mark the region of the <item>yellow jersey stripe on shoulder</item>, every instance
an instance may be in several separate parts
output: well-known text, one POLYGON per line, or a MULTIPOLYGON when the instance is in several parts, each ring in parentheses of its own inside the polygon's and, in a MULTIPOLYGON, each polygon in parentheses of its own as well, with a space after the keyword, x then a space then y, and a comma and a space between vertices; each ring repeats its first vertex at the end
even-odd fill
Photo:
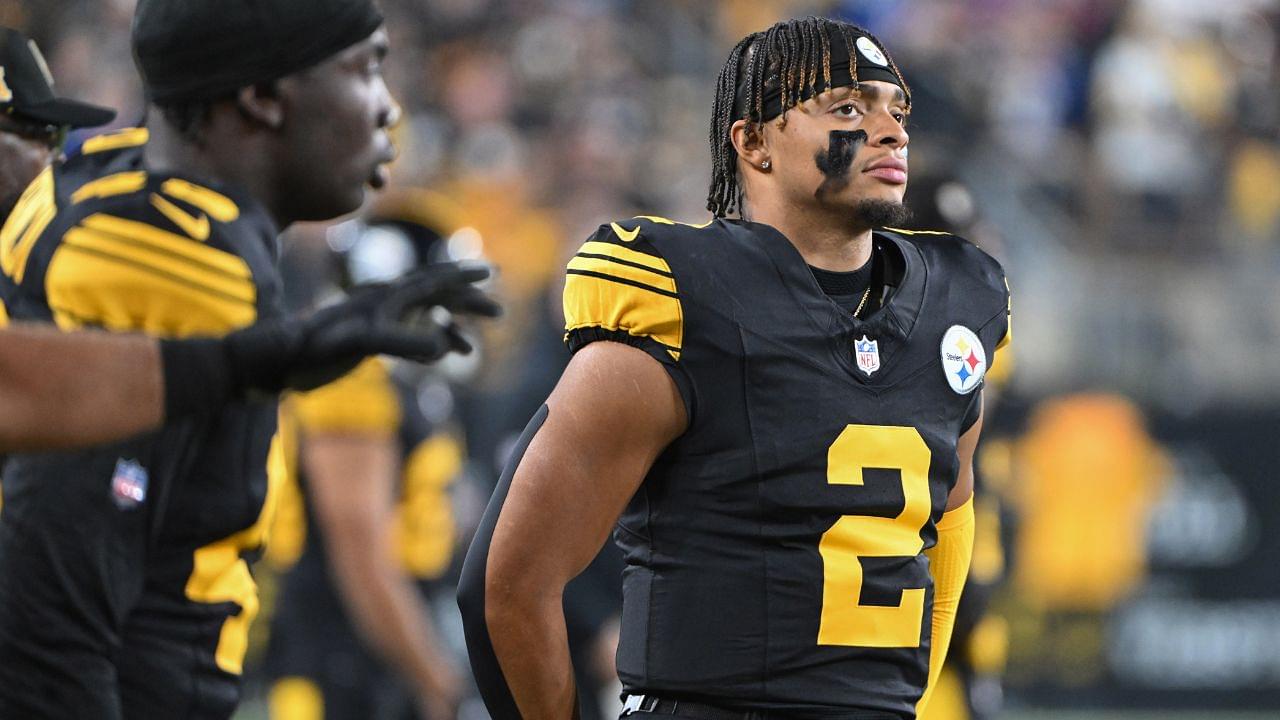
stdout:
POLYGON ((147 176, 144 171, 130 171, 109 175, 84 184, 71 195, 71 203, 76 204, 91 199, 99 199, 138 192, 146 186, 147 176))
POLYGON ((625 284, 629 284, 661 294, 666 294, 673 297, 677 296, 675 280, 669 273, 620 262, 614 258, 579 254, 569 261, 568 270, 569 274, 585 274, 599 276, 625 284))
MULTIPOLYGON (((672 284, 672 289, 668 289, 651 284, 643 279, 633 279, 629 277, 624 277, 625 273, 619 273, 611 268, 606 271, 599 269, 574 267, 572 261, 567 272, 567 276, 586 276, 635 288, 655 294, 676 299, 680 298, 672 284)), ((638 271, 629 271, 638 275, 638 271)))
POLYGON ((128 239, 83 228, 75 228, 65 233, 62 246, 83 250, 100 257, 128 263, 140 268, 148 268, 158 273, 227 298, 252 304, 257 296, 252 280, 228 274, 208 265, 194 262, 179 254, 171 253, 142 244, 132 242, 128 239))
POLYGON ((152 274, 158 280, 164 280, 176 285, 180 285, 194 292, 198 292, 214 296, 226 301, 253 306, 256 298, 256 289, 251 282, 246 282, 238 287, 225 288, 198 280, 193 273, 172 272, 170 267, 148 261, 142 261, 112 249, 108 250, 89 242, 77 241, 65 241, 54 254, 62 254, 64 250, 115 265, 127 266, 135 270, 152 274))
POLYGON ((147 247, 160 255, 180 257, 195 265, 206 266, 209 270, 236 278, 249 279, 252 275, 249 265, 240 257, 195 241, 190 238, 163 230, 147 223, 100 213, 90 216, 81 222, 82 227, 104 235, 113 236, 124 243, 147 247))
POLYGON ((663 258, 636 251, 629 248, 612 243, 596 241, 588 241, 579 249, 579 256, 594 257, 602 256, 615 259, 619 264, 638 266, 649 269, 670 277, 671 273, 670 267, 663 258))
POLYGON ((81 149, 84 154, 91 154, 144 145, 149 141, 149 131, 145 128, 127 128, 115 132, 96 136, 85 141, 81 149))
POLYGON ((232 295, 192 282, 190 278, 169 274, 153 266, 94 249, 64 242, 54 253, 45 277, 45 292, 56 323, 63 329, 73 329, 86 325, 95 325, 117 331, 140 331, 164 337, 182 337, 194 335, 219 335, 250 324, 256 319, 256 304, 246 300, 244 293, 232 295))
POLYGON ((233 200, 215 191, 175 177, 163 183, 161 190, 164 194, 187 203, 206 213, 215 220, 222 223, 231 223, 240 217, 240 210, 233 200))
POLYGON ((683 337, 683 316, 681 304, 677 295, 618 278, 587 272, 569 270, 563 298, 567 332, 582 328, 596 327, 611 331, 622 331, 634 336, 649 338, 666 348, 673 359, 679 360, 683 337))
POLYGON ((22 283, 29 256, 39 237, 53 220, 57 212, 54 178, 52 168, 45 168, 22 194, 0 232, 0 270, 17 282, 22 283))

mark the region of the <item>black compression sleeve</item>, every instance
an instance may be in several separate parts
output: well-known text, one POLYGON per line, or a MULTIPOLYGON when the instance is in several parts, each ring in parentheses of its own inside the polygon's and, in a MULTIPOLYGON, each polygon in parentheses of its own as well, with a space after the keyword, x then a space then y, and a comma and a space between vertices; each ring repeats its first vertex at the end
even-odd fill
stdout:
POLYGON ((520 720, 521 716, 513 696, 504 677, 490 638, 485 615, 485 593, 486 571, 490 545, 496 525, 517 467, 533 438, 544 423, 549 413, 549 408, 544 403, 525 428, 507 464, 480 523, 465 560, 458 588, 458 601, 463 620, 466 642, 471 665, 480 693, 491 716, 496 720, 520 720))
POLYGON ((164 388, 164 417, 166 421, 187 415, 208 412, 218 408, 232 398, 234 384, 224 345, 219 339, 187 339, 183 340, 160 340, 160 347, 164 388))

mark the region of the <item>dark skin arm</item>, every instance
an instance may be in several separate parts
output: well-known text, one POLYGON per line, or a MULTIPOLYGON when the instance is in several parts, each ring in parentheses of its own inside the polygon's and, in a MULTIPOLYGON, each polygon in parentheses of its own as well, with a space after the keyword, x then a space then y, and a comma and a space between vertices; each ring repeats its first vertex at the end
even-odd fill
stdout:
POLYGON ((524 720, 564 720, 571 717, 576 701, 562 601, 564 586, 590 563, 662 449, 684 432, 687 421, 683 404, 674 383, 657 361, 639 349, 612 342, 596 342, 577 352, 547 402, 550 414, 520 462, 494 533, 486 569, 485 616, 498 660, 524 720))
POLYGON ((488 276, 487 269, 444 264, 417 271, 393 283, 363 287, 347 300, 306 318, 266 321, 215 340, 195 338, 165 344, 145 336, 87 331, 65 334, 52 327, 18 324, 0 330, 0 452, 42 451, 92 445, 117 440, 158 428, 165 420, 166 406, 179 415, 210 411, 244 394, 273 395, 287 388, 312 389, 337 378, 368 356, 384 353, 427 363, 451 351, 469 351, 450 324, 412 320, 412 311, 442 306, 460 314, 496 315, 499 307, 471 285, 488 276), (166 370, 179 378, 166 388, 166 370))
POLYGON ((159 426, 163 418, 163 384, 159 346, 155 340, 141 336, 88 332, 65 334, 52 328, 15 325, 0 332, 0 452, 47 450, 89 445, 127 437, 159 426))
POLYGON ((984 410, 980 410, 977 421, 960 437, 957 446, 957 453, 959 461, 959 470, 956 483, 948 497, 948 501, 945 510, 949 511, 961 507, 974 493, 974 466, 973 461, 983 425, 984 410))

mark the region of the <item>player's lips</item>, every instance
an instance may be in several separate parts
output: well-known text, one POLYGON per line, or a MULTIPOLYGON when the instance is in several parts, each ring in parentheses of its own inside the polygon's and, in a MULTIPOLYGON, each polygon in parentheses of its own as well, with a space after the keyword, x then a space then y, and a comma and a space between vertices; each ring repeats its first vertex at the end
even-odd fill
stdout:
POLYGON ((863 172, 884 181, 894 184, 906 184, 908 176, 908 167, 906 162, 896 157, 886 157, 871 163, 863 172))
POLYGON ((370 174, 369 183, 375 190, 379 190, 385 187, 389 181, 389 170, 387 166, 397 158, 398 154, 397 148, 393 144, 388 141, 380 152, 373 168, 370 174))

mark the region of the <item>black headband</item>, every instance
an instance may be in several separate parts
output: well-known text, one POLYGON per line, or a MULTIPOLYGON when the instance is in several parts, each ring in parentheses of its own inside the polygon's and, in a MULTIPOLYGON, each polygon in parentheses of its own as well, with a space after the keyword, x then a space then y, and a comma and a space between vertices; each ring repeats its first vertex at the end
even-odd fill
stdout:
POLYGON ((383 22, 383 16, 369 0, 139 0, 133 26, 133 51, 151 101, 158 102, 217 99, 251 85, 275 80, 315 65, 372 35, 383 22))
MULTIPOLYGON (((792 107, 830 88, 853 86, 865 81, 882 81, 901 87, 910 104, 910 92, 881 45, 869 34, 852 29, 850 33, 856 48, 856 63, 851 62, 851 55, 843 33, 833 32, 829 39, 830 55, 830 83, 826 82, 823 69, 819 67, 813 85, 806 82, 799 88, 791 88, 788 99, 792 107)), ((785 109, 782 102, 783 88, 782 78, 776 73, 766 78, 763 89, 761 122, 778 117, 785 109)), ((747 106, 749 91, 746 72, 740 72, 735 95, 735 117, 742 119, 749 118, 753 109, 747 106)), ((754 52, 764 52, 765 48, 757 47, 754 52)))

